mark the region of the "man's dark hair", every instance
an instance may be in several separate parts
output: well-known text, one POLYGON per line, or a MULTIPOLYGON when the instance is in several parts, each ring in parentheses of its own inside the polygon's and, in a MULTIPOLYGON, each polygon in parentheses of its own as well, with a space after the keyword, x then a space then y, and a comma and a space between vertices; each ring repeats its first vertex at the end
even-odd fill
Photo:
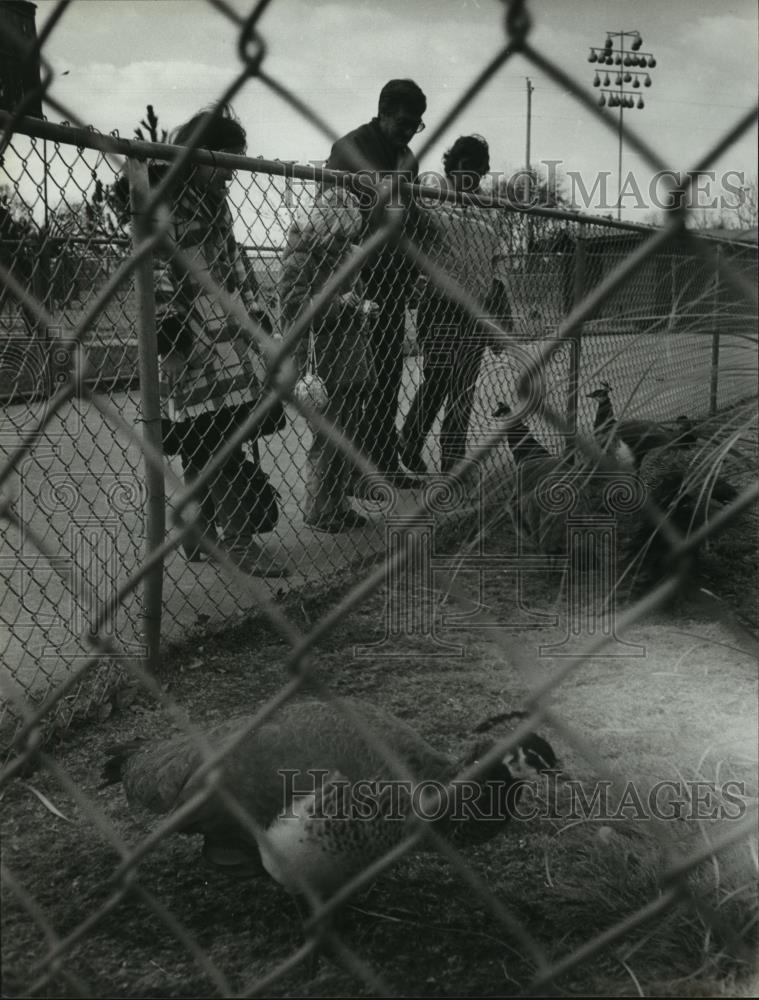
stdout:
POLYGON ((385 84, 380 93, 378 105, 378 114, 392 114, 400 109, 407 110, 422 117, 427 107, 426 95, 412 79, 394 79, 385 84))
POLYGON ((481 170, 484 174, 490 170, 489 147, 485 139, 477 134, 468 136, 460 136, 448 150, 443 154, 443 165, 445 173, 449 176, 451 172, 464 166, 481 170))

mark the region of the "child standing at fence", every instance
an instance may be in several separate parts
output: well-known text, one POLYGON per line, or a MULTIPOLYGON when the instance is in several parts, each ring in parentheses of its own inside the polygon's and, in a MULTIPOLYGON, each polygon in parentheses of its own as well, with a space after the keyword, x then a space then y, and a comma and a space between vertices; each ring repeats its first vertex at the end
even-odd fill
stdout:
MULTIPOLYGON (((300 374, 306 374, 310 346, 315 372, 326 386, 328 400, 321 414, 349 438, 354 439, 361 419, 365 395, 374 374, 367 333, 377 308, 362 296, 363 289, 360 279, 356 279, 348 290, 340 290, 314 320, 310 333, 302 337, 294 353, 300 374)), ((341 189, 331 188, 323 191, 316 199, 310 211, 299 213, 288 232, 279 285, 283 324, 289 326, 352 252, 351 242, 360 238, 362 218, 357 200, 341 189)), ((316 530, 336 533, 366 525, 368 519, 351 508, 347 499, 350 467, 345 457, 323 432, 315 431, 309 453, 304 514, 305 523, 316 530)))
MULTIPOLYGON (((193 164, 178 197, 173 200, 170 234, 179 248, 190 258, 196 275, 173 259, 161 270, 157 288, 159 350, 162 372, 161 387, 168 420, 165 450, 181 454, 186 483, 193 482, 255 407, 265 373, 263 360, 217 297, 197 279, 202 274, 243 304, 250 316, 266 326, 265 314, 256 298, 233 231, 232 215, 226 198, 231 169, 193 164)), ((272 529, 278 518, 277 498, 258 462, 258 443, 254 436, 248 460, 240 443, 199 496, 202 527, 214 541, 216 525, 221 529, 225 548, 239 568, 258 576, 283 576, 288 571, 265 556, 255 536, 272 529)), ((247 133, 226 107, 206 130, 199 145, 210 150, 245 155, 247 133)), ((174 144, 187 145, 205 112, 201 111, 175 131, 174 144)), ((190 558, 199 558, 199 553, 189 551, 190 558)))

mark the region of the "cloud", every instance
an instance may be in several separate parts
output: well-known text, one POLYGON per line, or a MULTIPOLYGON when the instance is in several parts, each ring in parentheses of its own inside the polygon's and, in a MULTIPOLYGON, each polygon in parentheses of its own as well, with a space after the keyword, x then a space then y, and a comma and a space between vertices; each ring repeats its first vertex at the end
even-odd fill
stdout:
MULTIPOLYGON (((503 5, 497 0, 388 0, 278 0, 267 8, 258 25, 267 47, 264 71, 316 110, 339 135, 373 116, 380 87, 391 77, 412 76, 428 94, 427 126, 433 128, 483 67, 506 43, 503 5)), ((237 26, 203 0, 133 2, 90 0, 68 7, 45 50, 56 69, 71 71, 56 81, 55 93, 97 129, 131 135, 148 102, 154 104, 162 126, 171 129, 219 96, 240 69, 237 26)), ((687 6, 643 0, 636 5, 634 23, 659 60, 644 111, 627 113, 625 118, 667 163, 681 168, 694 162, 754 100, 756 69, 756 12, 753 4, 732 1, 716 9, 710 0, 692 0, 687 6)), ((429 170, 439 167, 443 151, 460 133, 479 132, 490 141, 493 169, 520 168, 525 157, 526 75, 533 83, 531 160, 556 159, 589 178, 598 170, 617 170, 616 115, 607 111, 608 128, 555 81, 520 56, 514 56, 430 150, 422 165, 429 170)), ((604 42, 607 24, 629 23, 629 6, 621 0, 607 0, 600 18, 597 0, 575 0, 570 4, 531 0, 532 44, 576 81, 595 100, 587 47, 604 42)), ((327 157, 332 140, 258 80, 249 81, 233 103, 248 130, 250 154, 305 162, 327 157)), ((754 135, 743 138, 717 165, 756 172, 754 135)), ((645 185, 651 169, 626 145, 625 166, 639 171, 645 185)), ((49 0, 39 0, 38 25, 53 9, 49 0)), ((250 0, 231 0, 240 16, 252 10, 250 0)), ((430 131, 411 144, 418 151, 430 131)))

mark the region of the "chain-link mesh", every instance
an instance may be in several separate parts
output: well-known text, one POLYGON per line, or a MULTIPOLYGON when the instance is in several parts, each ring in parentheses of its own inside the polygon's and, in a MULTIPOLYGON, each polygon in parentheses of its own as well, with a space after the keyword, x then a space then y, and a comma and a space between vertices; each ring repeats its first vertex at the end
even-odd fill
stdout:
MULTIPOLYGON (((663 229, 647 229, 409 183, 363 184, 360 160, 347 173, 244 158, 237 141, 204 148, 225 104, 254 76, 334 141, 335 136, 303 98, 267 75, 262 2, 244 19, 218 0, 213 5, 237 24, 242 70, 182 145, 137 142, 4 112, 0 276, 3 564, 3 782, 11 803, 28 788, 60 823, 71 822, 50 799, 67 796, 83 840, 104 840, 115 853, 63 921, 14 853, 27 832, 18 819, 3 866, 6 906, 21 922, 8 993, 94 995, 107 983, 125 995, 195 989, 232 996, 289 988, 287 976, 322 946, 365 987, 384 994, 405 991, 391 976, 394 959, 332 921, 347 899, 428 839, 473 894, 504 972, 492 993, 575 985, 577 968, 592 968, 596 983, 613 982, 602 957, 623 940, 634 945, 613 953, 641 992, 630 962, 651 936, 637 932, 685 910, 719 944, 714 969, 746 970, 756 913, 737 926, 725 916, 728 900, 744 899, 746 884, 704 895, 697 876, 708 861, 727 870, 745 845, 757 866, 754 811, 682 847, 666 822, 645 827, 661 861, 643 876, 633 847, 609 847, 610 825, 586 851, 585 883, 560 899, 581 898, 605 866, 623 863, 646 890, 585 932, 546 941, 526 899, 513 908, 498 877, 482 878, 460 848, 493 835, 489 824, 451 822, 469 780, 488 777, 515 747, 537 754, 531 733, 549 726, 574 758, 619 790, 625 769, 611 769, 567 711, 551 705, 595 658, 620 647, 627 630, 700 579, 704 559, 724 559, 756 529, 756 247, 695 237, 675 209, 663 229), (522 679, 515 731, 460 757, 442 754, 381 709, 335 696, 364 690, 356 678, 331 674, 312 654, 320 641, 335 642, 362 606, 380 615, 384 636, 355 646, 416 662, 398 637, 435 634, 434 594, 472 612, 461 571, 563 575, 571 640, 540 646, 543 657, 570 656, 551 671, 495 618, 472 622, 522 679), (159 876, 176 832, 203 834, 205 861, 247 875, 267 872, 304 903, 305 945, 272 949, 255 938, 253 963, 211 937, 196 912, 206 905, 197 886, 185 900, 159 876), (276 678, 264 678, 246 717, 207 731, 191 723, 159 659, 176 642, 209 651, 217 631, 239 620, 280 634, 276 678), (93 712, 99 720, 147 695, 179 735, 152 750, 131 743, 112 754, 110 777, 122 777, 132 804, 165 816, 149 830, 92 789, 93 762, 44 752, 45 740, 93 712), (410 798, 395 823, 387 795, 367 822, 330 817, 344 778, 406 783, 410 798), (125 971, 131 956, 103 944, 116 928, 148 914, 159 975, 125 971), (324 767, 327 783, 309 798, 280 801, 279 770, 324 767), (304 595, 336 576, 350 583, 311 620, 304 595), (594 564, 630 541, 617 580, 576 561, 580 548, 594 564), (436 530, 454 522, 465 534, 453 554, 428 548, 436 530), (625 579, 632 599, 617 613, 614 596, 625 579), (46 792, 22 780, 35 766, 46 792), (589 628, 588 607, 604 607, 589 628)), ((421 145, 421 156, 517 51, 593 109, 584 91, 530 46, 526 4, 505 6, 504 48, 421 145)), ((736 642, 757 641, 745 617, 703 585, 697 591, 736 642)), ((521 861, 520 877, 554 888, 548 855, 521 861)), ((59 13, 41 35, 44 99, 71 123, 77 117, 57 103, 43 47, 59 13)), ((737 123, 699 169, 750 127, 754 113, 737 123)), ((626 140, 654 167, 664 165, 629 129, 626 140)), ((540 770, 554 771, 551 747, 539 749, 540 770)), ((63 858, 54 895, 70 892, 63 858)), ((414 991, 446 988, 432 975, 414 991)))

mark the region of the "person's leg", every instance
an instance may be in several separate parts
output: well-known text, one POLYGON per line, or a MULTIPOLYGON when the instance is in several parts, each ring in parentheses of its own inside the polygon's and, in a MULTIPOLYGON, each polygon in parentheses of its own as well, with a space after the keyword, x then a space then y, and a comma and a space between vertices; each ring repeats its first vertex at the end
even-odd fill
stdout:
MULTIPOLYGON (((326 433, 315 432, 307 463, 306 494, 304 504, 304 522, 313 527, 321 527, 327 530, 344 530, 365 525, 366 519, 351 509, 347 500, 348 483, 351 471, 349 461, 326 433)), ((351 436, 360 400, 354 388, 337 386, 330 390, 329 400, 323 414, 346 436, 351 436)))
POLYGON ((446 410, 441 431, 442 472, 448 472, 466 456, 467 435, 473 408, 481 361, 484 347, 473 339, 463 339, 453 352, 453 363, 450 369, 446 410))
MULTIPOLYGON (((207 434, 209 425, 208 414, 202 414, 197 417, 174 425, 173 432, 177 441, 183 469, 184 483, 189 486, 197 480, 203 468, 212 457, 212 452, 207 445, 207 434)), ((199 505, 199 516, 196 522, 196 527, 212 541, 216 542, 217 509, 210 489, 207 484, 195 494, 195 500, 199 505)), ((182 546, 188 561, 201 561, 205 552, 196 540, 186 536, 182 546)))
MULTIPOLYGON (((327 434, 315 429, 306 462, 305 492, 303 512, 306 522, 330 518, 336 513, 338 505, 335 495, 334 477, 329 477, 335 466, 334 448, 327 434)), ((335 421, 339 408, 333 391, 321 413, 327 419, 335 421)))
POLYGON ((423 341, 423 378, 404 423, 400 437, 399 449, 404 464, 411 471, 422 470, 421 452, 423 445, 448 394, 452 370, 451 339, 444 331, 429 331, 423 341))
MULTIPOLYGON (((217 515, 216 506, 210 491, 203 489, 197 499, 200 505, 199 517, 196 523, 197 528, 212 541, 216 542, 216 521, 217 515)), ((197 541, 185 539, 183 546, 186 557, 191 562, 202 561, 204 557, 204 550, 197 541)), ((191 486, 199 476, 202 467, 191 462, 183 463, 183 477, 186 486, 191 486)))
MULTIPOLYGON (((256 536, 270 530, 272 521, 276 522, 277 511, 263 510, 262 479, 258 463, 247 459, 241 443, 233 451, 210 484, 210 490, 216 505, 218 522, 222 528, 224 543, 231 557, 242 569, 255 575, 268 576, 287 575, 287 569, 274 563, 270 556, 264 557, 256 536), (267 526, 261 527, 262 519, 267 526)), ((209 422, 206 444, 216 454, 250 412, 248 406, 217 411, 209 422)))
POLYGON ((403 369, 403 348, 405 333, 405 303, 388 300, 381 304, 380 314, 370 338, 374 365, 374 382, 369 386, 359 439, 362 449, 381 472, 398 472, 398 439, 396 425, 399 391, 401 385, 403 369))

